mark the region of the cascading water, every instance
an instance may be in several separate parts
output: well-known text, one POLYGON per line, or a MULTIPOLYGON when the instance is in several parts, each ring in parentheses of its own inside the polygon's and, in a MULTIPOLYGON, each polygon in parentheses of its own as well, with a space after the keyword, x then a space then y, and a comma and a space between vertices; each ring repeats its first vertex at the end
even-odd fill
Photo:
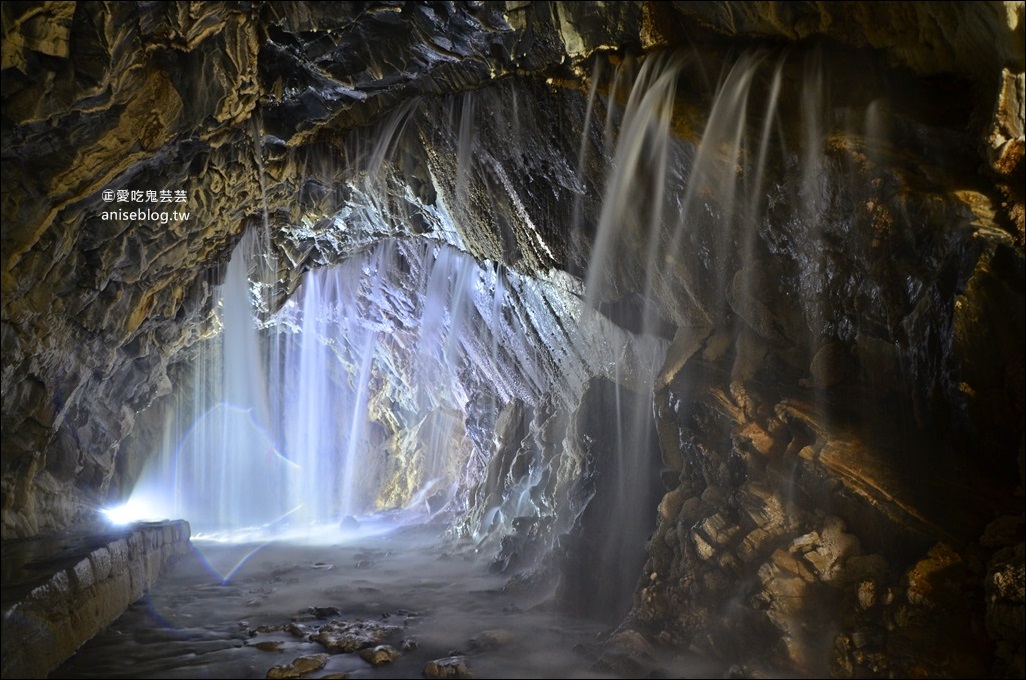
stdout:
POLYGON ((267 494, 267 490, 280 489, 280 484, 297 468, 296 464, 282 455, 268 401, 266 366, 253 318, 249 269, 257 248, 255 232, 250 232, 239 243, 228 265, 217 303, 217 313, 222 332, 210 341, 213 349, 203 354, 194 367, 193 414, 173 449, 164 452, 171 460, 160 467, 173 475, 173 507, 176 515, 191 518, 199 531, 230 530, 272 523, 289 511, 285 493, 267 494))
MULTIPOLYGON (((592 497, 580 520, 586 534, 594 536, 582 549, 589 574, 573 574, 586 591, 600 586, 607 596, 597 601, 585 592, 569 594, 578 610, 613 621, 627 614, 644 560, 644 545, 655 525, 652 509, 658 498, 660 461, 654 428, 652 398, 656 374, 663 363, 667 343, 659 337, 660 320, 648 304, 651 281, 642 283, 640 324, 628 323, 647 347, 647 361, 639 365, 616 347, 616 341, 610 337, 608 360, 613 385, 597 394, 593 408, 613 418, 614 438, 599 445, 595 452, 597 477, 592 497)), ((593 328, 595 309, 609 312, 606 304, 638 288, 638 282, 622 281, 612 257, 621 255, 628 243, 650 243, 648 258, 653 259, 663 226, 671 154, 680 150, 671 143, 670 128, 675 89, 682 63, 675 55, 646 60, 631 83, 632 62, 628 61, 615 71, 607 105, 606 130, 607 144, 615 140, 615 149, 587 273, 581 328, 593 328), (618 91, 630 86, 620 124, 613 133, 618 91)))
MULTIPOLYGON (((331 270, 322 270, 306 277, 297 296, 299 303, 287 305, 279 314, 279 324, 296 332, 284 332, 283 349, 278 359, 283 380, 277 387, 283 396, 283 412, 280 430, 285 433, 287 456, 302 468, 290 487, 290 505, 297 511, 296 522, 308 524, 336 521, 341 517, 364 511, 369 505, 357 483, 366 446, 367 392, 377 333, 383 322, 380 318, 366 318, 364 293, 360 280, 366 275, 358 262, 352 262, 331 270)), ((388 266, 391 253, 387 246, 374 250, 374 257, 368 265, 371 276, 376 276, 376 268, 388 266)))
POLYGON ((286 442, 295 462, 310 474, 294 475, 290 488, 291 498, 303 501, 297 518, 312 523, 332 516, 338 512, 334 499, 337 494, 338 478, 331 461, 334 454, 340 450, 338 434, 334 419, 323 422, 322 406, 338 392, 325 369, 329 364, 335 338, 327 320, 313 311, 321 300, 339 297, 339 290, 322 290, 322 285, 331 285, 334 281, 312 276, 307 278, 301 292, 302 308, 312 310, 300 319, 300 332, 286 336, 285 355, 291 359, 281 371, 283 375, 292 375, 295 381, 284 404, 291 406, 284 419, 286 442))
MULTIPOLYGON (((760 197, 787 134, 779 113, 785 61, 759 53, 739 57, 716 88, 709 122, 695 144, 680 138, 679 85, 702 66, 679 54, 650 55, 637 69, 629 58, 612 72, 604 117, 594 112, 600 87, 593 81, 577 160, 580 173, 596 158, 610 159, 584 286, 568 277, 526 278, 498 263, 481 263, 454 248, 427 240, 373 239, 407 217, 388 164, 417 114, 414 102, 378 126, 379 139, 352 152, 361 169, 345 214, 334 218, 338 228, 352 235, 355 250, 343 264, 311 270, 281 310, 260 321, 272 352, 261 361, 246 275, 256 245, 247 235, 228 268, 220 303, 221 338, 196 381, 196 423, 179 446, 176 473, 180 512, 201 528, 234 529, 256 525, 333 526, 346 516, 411 505, 430 513, 444 506, 472 510, 457 533, 480 543, 502 539, 528 523, 551 527, 546 551, 560 534, 581 530, 590 537, 574 562, 610 584, 610 598, 582 609, 615 620, 629 608, 661 489, 653 403, 673 365, 718 326, 727 336, 760 324, 755 304, 761 285, 749 267, 764 251, 756 236, 766 209, 760 197), (519 454, 521 462, 491 478, 486 470, 498 446, 488 428, 514 403, 576 422, 564 433, 539 419, 519 454), (581 469, 580 489, 539 491, 567 464, 581 469), (585 393, 604 424, 573 412, 585 393), (596 445, 593 432, 609 432, 596 445)), ((478 201, 489 186, 515 194, 502 166, 491 167, 476 131, 488 101, 475 92, 453 100, 449 131, 421 127, 418 134, 447 135, 457 165, 449 202, 478 201)), ((459 243, 459 219, 439 200, 429 208, 443 235, 459 243)), ((822 123, 805 123, 802 139, 815 147, 822 123)), ((567 213, 576 221, 584 211, 580 200, 567 213)), ((812 77, 809 102, 823 98, 812 77)), ((739 380, 754 367, 734 366, 739 380)), ((514 199, 506 208, 524 211, 514 199)), ((804 162, 819 164, 814 152, 804 162)))
MULTIPOLYGON (((942 233, 951 214, 947 178, 920 196, 916 170, 892 169, 889 102, 841 92, 818 50, 799 46, 783 56, 766 49, 735 55, 722 41, 693 50, 606 59, 595 43, 544 75, 514 51, 531 45, 528 39, 497 50, 518 65, 479 90, 409 99, 368 127, 346 130, 414 92, 427 93, 437 70, 439 87, 472 88, 485 75, 459 76, 479 45, 435 44, 422 55, 433 71, 410 71, 393 80, 377 55, 351 61, 369 70, 360 86, 341 85, 318 120, 282 121, 282 111, 315 114, 319 91, 292 92, 309 73, 285 74, 271 92, 247 93, 238 111, 264 110, 285 139, 263 138, 261 116, 251 118, 254 157, 234 137, 235 117, 211 140, 211 162, 242 148, 233 186, 258 186, 264 196, 237 214, 244 221, 263 211, 263 228, 246 231, 216 285, 211 332, 190 347, 192 393, 175 395, 181 411, 167 422, 163 458, 139 489, 172 489, 173 515, 187 518, 199 534, 345 536, 372 513, 445 519, 456 543, 492 560, 492 567, 605 624, 642 622, 672 643, 697 641, 704 623, 787 630, 773 644, 811 647, 817 632, 795 626, 780 601, 753 595, 777 581, 851 599, 849 586, 828 581, 828 554, 806 556, 805 547, 843 531, 812 512, 834 510, 834 488, 859 502, 855 521, 914 495, 893 493, 871 458, 905 461, 840 431, 874 417, 877 437, 898 439, 884 410, 947 397, 905 398, 904 391, 949 389, 951 348, 924 348, 920 367, 914 341, 943 342, 949 329, 934 331, 933 309, 973 292, 962 273, 982 247, 942 233), (918 199, 938 206, 910 209, 928 228, 913 228, 895 214, 918 199), (947 373, 922 387, 908 386, 901 371, 947 373), (846 187, 846 164, 856 179, 873 188, 846 187), (703 59, 726 65, 710 80, 703 59), (571 75, 591 72, 591 82, 574 85, 571 75)), ((291 26, 316 23, 318 17, 270 12, 278 22, 268 35, 283 56, 318 34, 308 57, 350 31, 339 27, 282 43, 291 26)), ((180 279, 152 307, 193 320, 199 311, 180 304, 180 279)), ((587 29, 592 18, 554 7, 562 31, 587 29)), ((504 17, 538 27, 551 17, 509 7, 504 17)), ((502 35, 499 12, 475 6, 478 19, 502 35)), ((408 18, 403 12, 370 12, 392 27, 408 18)), ((870 591, 888 579, 867 574, 870 591)), ((343 68, 324 60, 325 78, 343 68)), ((646 4, 645 23, 662 18, 646 4)), ((942 129, 964 146, 966 134, 942 129)), ((911 424, 919 412, 892 419, 911 424)))
POLYGON ((261 353, 247 272, 256 238, 248 234, 236 249, 221 288, 218 317, 222 332, 210 342, 195 365, 195 394, 178 419, 192 424, 167 455, 172 460, 151 472, 167 481, 141 480, 139 488, 174 487, 177 513, 189 519, 200 533, 336 524, 343 517, 412 503, 426 493, 441 494, 432 506, 449 499, 469 455, 464 418, 487 379, 490 399, 503 403, 551 388, 554 377, 537 363, 539 356, 520 324, 529 323, 527 308, 545 308, 546 289, 534 290, 526 280, 513 280, 500 266, 484 267, 463 253, 427 242, 383 241, 335 267, 309 271, 297 293, 263 325, 278 351, 270 367, 261 353), (381 432, 415 440, 413 446, 394 440, 381 441, 381 432), (396 459, 397 449, 416 452, 410 460, 396 459), (408 271, 421 271, 419 283, 409 286, 408 271), (270 412, 266 394, 274 394, 276 412, 270 412))

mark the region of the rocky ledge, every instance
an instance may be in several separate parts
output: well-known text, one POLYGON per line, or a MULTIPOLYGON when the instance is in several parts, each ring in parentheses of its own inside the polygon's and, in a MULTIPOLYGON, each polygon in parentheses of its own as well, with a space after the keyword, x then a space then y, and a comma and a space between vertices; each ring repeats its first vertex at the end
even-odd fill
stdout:
POLYGON ((42 678, 68 658, 86 641, 109 625, 152 586, 163 571, 189 549, 190 527, 185 521, 140 524, 121 530, 71 534, 5 542, 3 556, 2 612, 3 678, 42 678))

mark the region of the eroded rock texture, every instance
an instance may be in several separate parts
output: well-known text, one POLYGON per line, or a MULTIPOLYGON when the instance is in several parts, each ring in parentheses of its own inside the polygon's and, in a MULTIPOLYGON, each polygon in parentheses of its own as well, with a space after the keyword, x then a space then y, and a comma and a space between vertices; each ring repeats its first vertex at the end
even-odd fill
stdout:
MULTIPOLYGON (((616 503, 609 439, 617 420, 594 414, 641 400, 632 424, 651 470, 649 512, 624 532, 651 536, 627 624, 658 644, 693 647, 756 667, 851 676, 1022 674, 1023 300, 1023 3, 484 3, 10 3, 3 6, 2 465, 4 538, 71 527, 131 485, 196 357, 216 328, 211 304, 231 250, 245 230, 266 230, 268 257, 252 278, 265 288, 265 320, 295 292, 305 271, 362 256, 385 241, 405 247, 412 277, 423 274, 436 252, 462 251, 495 277, 507 269, 519 346, 538 346, 532 364, 512 350, 493 362, 484 320, 465 335, 457 400, 432 406, 456 424, 467 463, 448 472, 458 487, 456 537, 496 550, 496 566, 529 579, 562 573, 556 600, 580 601, 579 564, 601 558, 601 503, 616 503), (119 219, 105 210, 188 211, 188 216, 119 219), (602 311, 601 334, 580 321, 588 303, 602 311), (644 109, 663 124, 630 132, 644 109), (117 191, 142 192, 139 203, 117 201, 117 191), (666 361, 645 363, 654 346, 666 361)), ((388 487, 402 501, 409 394, 381 389, 373 398, 388 487)), ((420 302, 399 291, 377 302, 400 336, 420 302)), ((395 353, 393 384, 409 383, 401 353, 395 353)), ((620 618, 625 602, 589 612, 620 618)))
POLYGON ((7 542, 5 546, 5 573, 3 615, 3 673, 5 677, 44 677, 68 658, 86 641, 117 619, 129 605, 145 594, 165 571, 189 550, 190 529, 186 521, 141 524, 131 528, 91 534, 68 533, 57 537, 38 537, 7 542))

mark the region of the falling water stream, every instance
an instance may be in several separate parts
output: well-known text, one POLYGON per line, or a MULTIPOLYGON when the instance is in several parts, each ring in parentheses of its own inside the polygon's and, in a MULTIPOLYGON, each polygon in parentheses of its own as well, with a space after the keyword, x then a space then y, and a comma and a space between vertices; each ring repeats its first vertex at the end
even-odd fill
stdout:
MULTIPOLYGON (((467 644, 481 626, 515 628, 530 644, 545 644, 524 629, 570 630, 559 639, 569 647, 620 621, 630 610, 663 491, 659 476, 665 471, 655 430, 654 391, 695 333, 760 325, 757 235, 768 209, 763 201, 770 174, 788 163, 788 123, 781 119, 785 58, 743 54, 721 77, 701 139, 682 138, 676 109, 683 73, 699 68, 687 54, 659 54, 594 71, 577 162, 583 174, 587 158, 607 161, 596 226, 579 225, 581 200, 570 209, 577 231, 592 233, 591 260, 583 281, 554 273, 530 278, 503 263, 476 259, 462 251, 455 209, 438 217, 451 229, 448 244, 426 238, 378 238, 357 248, 344 262, 307 271, 295 293, 278 310, 258 309, 251 277, 267 245, 250 232, 237 245, 217 294, 218 335, 195 364, 190 412, 179 414, 175 433, 138 489, 164 489, 169 513, 187 518, 199 536, 262 547, 268 539, 289 537, 297 542, 292 556, 280 546, 260 548, 263 553, 197 541, 213 574, 233 590, 216 593, 252 610, 238 626, 279 625, 299 607, 330 601, 367 615, 419 617, 423 605, 432 630, 418 629, 431 654, 467 644), (589 537, 569 578, 594 585, 575 609, 587 617, 570 624, 551 608, 551 600, 518 595, 505 602, 499 588, 511 574, 486 576, 483 552, 461 553, 434 540, 476 501, 467 486, 486 483, 488 460, 501 443, 480 435, 481 423, 467 415, 516 405, 571 413, 583 394, 592 394, 612 435, 576 458, 575 465, 589 466, 588 485, 558 508, 541 502, 537 491, 571 456, 560 451, 522 458, 516 479, 511 468, 505 494, 481 492, 480 522, 465 533, 472 546, 491 554, 526 521, 555 517, 547 554, 575 530, 589 537), (551 609, 533 611, 516 624, 495 612, 521 611, 545 600, 551 609), (450 639, 437 630, 466 615, 450 639), (389 540, 383 526, 412 541, 404 546, 389 540), (452 591, 452 607, 436 593, 452 591)), ((381 137, 356 160, 364 164, 348 217, 373 225, 365 233, 388 234, 394 213, 381 172, 416 114, 416 101, 380 125, 381 137)), ((821 65, 807 59, 800 106, 803 186, 800 220, 816 229, 824 131, 821 65)), ((487 101, 474 92, 453 99, 450 121, 457 160, 453 194, 458 204, 471 201, 474 187, 505 182, 502 168, 483 168, 475 128, 487 101)), ((196 631, 202 607, 190 596, 157 592, 129 615, 165 622, 169 630, 196 631)), ((525 677, 574 672, 572 654, 532 649, 520 655, 503 652, 482 667, 496 674, 522 667, 525 677)), ((243 662, 222 655, 212 667, 256 673, 271 664, 242 643, 229 646, 248 651, 243 662)), ((807 318, 823 314, 822 301, 801 301, 807 318)), ((806 277, 822 276, 821 267, 811 258, 806 277)), ((880 127, 867 111, 865 128, 880 127)), ((370 673, 361 665, 334 669, 370 673)))

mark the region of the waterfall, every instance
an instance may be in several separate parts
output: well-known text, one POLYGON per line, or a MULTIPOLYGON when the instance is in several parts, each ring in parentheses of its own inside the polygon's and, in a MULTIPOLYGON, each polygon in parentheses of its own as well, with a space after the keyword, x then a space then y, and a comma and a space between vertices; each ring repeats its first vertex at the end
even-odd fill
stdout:
POLYGON ((308 271, 294 295, 267 319, 259 321, 254 299, 258 285, 249 278, 261 256, 257 232, 248 232, 234 251, 216 296, 216 334, 205 342, 192 367, 194 389, 190 398, 182 398, 174 423, 168 427, 163 468, 149 471, 138 487, 174 489, 174 513, 190 520, 199 534, 243 532, 238 536, 330 529, 345 517, 411 505, 414 512, 438 511, 439 503, 452 500, 456 483, 471 462, 467 413, 478 412, 484 400, 494 408, 515 398, 532 399, 561 380, 554 361, 536 346, 540 338, 525 329, 554 334, 540 341, 555 348, 566 344, 557 327, 533 311, 561 304, 559 294, 492 263, 481 263, 451 247, 424 241, 382 240, 335 266, 308 271))
POLYGON ((615 71, 607 100, 606 143, 615 139, 615 148, 585 281, 582 327, 592 329, 603 328, 594 318, 595 310, 611 313, 610 303, 620 304, 615 318, 636 317, 635 303, 641 303, 640 319, 624 325, 637 332, 634 342, 649 347, 638 356, 629 355, 622 335, 605 333, 611 385, 596 392, 592 407, 612 419, 612 439, 594 445, 592 465, 596 475, 594 494, 581 518, 585 533, 594 536, 583 549, 587 563, 588 574, 575 574, 572 578, 601 587, 606 594, 599 602, 583 593, 575 597, 578 610, 613 621, 627 613, 644 559, 644 545, 655 524, 654 508, 661 465, 653 424, 652 394, 655 376, 664 359, 666 344, 658 336, 659 317, 650 310, 651 280, 638 292, 637 283, 623 280, 619 267, 623 254, 648 241, 646 272, 659 265, 651 260, 663 254, 657 248, 667 214, 667 182, 672 178, 671 165, 680 149, 673 144, 670 130, 676 86, 683 63, 677 55, 660 55, 645 60, 632 81, 633 64, 627 60, 615 71), (615 114, 618 91, 630 86, 627 102, 617 127, 615 114), (633 289, 641 294, 620 301, 633 289))
POLYGON ((222 332, 210 341, 194 367, 191 416, 180 414, 179 421, 188 424, 173 450, 166 451, 171 460, 165 467, 174 471, 174 507, 176 516, 188 517, 199 531, 230 530, 271 524, 289 512, 288 479, 298 466, 283 455, 275 435, 275 424, 268 403, 267 367, 254 319, 249 272, 258 248, 256 232, 249 231, 236 247, 217 295, 216 314, 222 332))
POLYGON ((279 361, 284 381, 275 387, 282 395, 284 405, 280 430, 286 433, 286 456, 300 467, 292 487, 292 506, 298 510, 293 523, 301 527, 338 522, 341 518, 373 510, 373 499, 359 481, 368 474, 369 385, 373 371, 378 334, 384 323, 378 307, 395 252, 387 241, 369 250, 366 259, 357 258, 333 268, 308 273, 295 297, 278 313, 274 326, 285 336, 279 361))
MULTIPOLYGON (((278 312, 265 301, 258 315, 251 303, 269 257, 269 240, 247 234, 233 256, 218 294, 218 338, 207 342, 194 368, 196 393, 177 421, 175 477, 179 512, 197 526, 225 530, 269 525, 307 529, 334 527, 347 516, 404 508, 424 512, 470 504, 470 487, 486 483, 488 461, 499 446, 491 432, 501 411, 515 402, 559 420, 579 419, 568 434, 540 420, 535 442, 521 441, 521 467, 502 481, 503 489, 483 496, 468 535, 501 539, 519 521, 550 521, 555 536, 584 524, 597 539, 589 551, 592 572, 614 584, 604 616, 617 617, 628 606, 655 517, 663 465, 653 426, 656 393, 693 340, 688 330, 718 328, 733 338, 743 324, 758 325, 751 311, 762 286, 751 265, 761 253, 758 230, 766 209, 763 196, 788 128, 780 113, 786 61, 758 52, 738 57, 711 94, 711 114, 700 135, 681 136, 689 124, 676 107, 682 86, 703 66, 691 56, 664 52, 593 71, 577 156, 578 174, 606 159, 603 194, 595 225, 578 224, 586 210, 578 197, 566 212, 575 239, 592 237, 591 257, 583 281, 555 272, 525 275, 505 263, 478 260, 459 250, 467 202, 486 200, 488 187, 502 190, 490 209, 506 206, 531 223, 508 172, 482 145, 479 119, 497 104, 479 91, 451 99, 449 128, 422 127, 415 101, 400 108, 343 151, 354 167, 345 210, 330 219, 352 249, 340 263, 310 268, 278 312), (383 238, 407 218, 413 196, 400 196, 405 164, 391 161, 408 142, 407 128, 449 145, 454 175, 427 212, 449 244, 425 238, 383 238), (539 491, 566 469, 581 468, 575 490, 539 491), (599 418, 592 423, 578 406, 588 394, 599 418), (607 72, 610 84, 603 90, 597 81, 607 72)), ((515 164, 527 157, 516 121, 503 110, 500 124, 509 137, 515 164)), ((802 111, 824 98, 811 65, 802 111)), ((804 123, 799 138, 822 145, 824 123, 804 123)), ((801 160, 815 169, 822 161, 819 150, 801 160)), ((593 186, 596 178, 579 176, 567 186, 593 186)), ((881 125, 867 112, 868 127, 881 125)))
POLYGON ((294 502, 301 504, 298 518, 308 523, 331 517, 338 512, 333 498, 339 488, 337 476, 330 459, 340 449, 339 434, 335 426, 336 418, 324 418, 329 404, 334 405, 335 395, 339 392, 332 382, 328 370, 335 340, 334 332, 325 316, 317 313, 318 306, 325 300, 338 298, 341 293, 336 278, 310 276, 305 280, 301 294, 300 332, 286 336, 281 374, 294 377, 295 383, 286 387, 283 401, 286 412, 283 427, 290 457, 306 474, 295 475, 290 489, 294 502))

